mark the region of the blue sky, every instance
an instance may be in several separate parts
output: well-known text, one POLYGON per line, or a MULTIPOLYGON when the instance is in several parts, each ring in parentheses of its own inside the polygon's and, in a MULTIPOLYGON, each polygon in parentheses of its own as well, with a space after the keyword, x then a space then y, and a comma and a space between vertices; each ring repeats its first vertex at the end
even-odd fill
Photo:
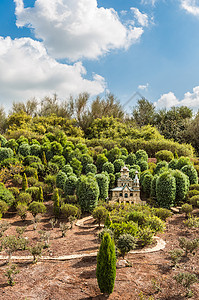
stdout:
MULTIPOLYGON (((164 107, 169 108, 174 105, 187 105, 197 111, 199 107, 199 0, 194 0, 97 0, 0 0, 0 103, 7 109, 11 107, 13 101, 24 101, 35 97, 39 99, 56 93, 60 99, 67 99, 71 95, 76 96, 81 92, 87 91, 93 97, 99 94, 103 96, 110 91, 124 104, 137 91, 156 105, 158 109, 164 107)), ((134 106, 139 97, 135 96, 127 108, 134 106)))

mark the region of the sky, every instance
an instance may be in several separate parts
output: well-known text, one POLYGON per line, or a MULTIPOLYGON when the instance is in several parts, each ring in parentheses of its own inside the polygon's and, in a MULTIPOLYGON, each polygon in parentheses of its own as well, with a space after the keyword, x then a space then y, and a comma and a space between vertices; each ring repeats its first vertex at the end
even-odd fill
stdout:
POLYGON ((24 101, 34 98, 39 99, 56 94, 60 100, 69 99, 70 95, 77 97, 79 93, 88 92, 92 98, 97 96, 104 97, 110 92, 114 94, 128 112, 136 104, 141 95, 154 104, 159 109, 175 106, 185 105, 197 111, 199 107, 199 0, 79 0, 0 0, 0 104, 7 110, 12 107, 12 102, 24 101))

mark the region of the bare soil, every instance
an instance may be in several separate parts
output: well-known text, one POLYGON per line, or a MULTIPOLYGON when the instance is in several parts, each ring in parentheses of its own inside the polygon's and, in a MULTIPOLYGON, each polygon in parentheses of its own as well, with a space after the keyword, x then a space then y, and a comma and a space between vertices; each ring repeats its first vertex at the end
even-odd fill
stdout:
MULTIPOLYGON (((154 253, 140 254, 128 254, 126 258, 132 266, 117 269, 114 291, 108 298, 111 300, 123 299, 122 300, 152 299, 167 300, 179 300, 186 299, 186 289, 177 284, 173 278, 177 273, 187 271, 195 274, 199 279, 199 250, 195 255, 191 255, 184 257, 177 268, 173 268, 168 252, 173 249, 178 248, 178 239, 183 236, 191 239, 195 238, 199 238, 199 229, 188 229, 184 224, 185 216, 181 214, 175 215, 168 219, 165 232, 158 235, 166 241, 166 245, 165 249, 154 253)), ((106 299, 108 297, 100 293, 97 282, 96 275, 96 256, 66 261, 40 261, 36 264, 33 264, 29 261, 14 261, 20 271, 15 278, 15 285, 12 287, 8 285, 7 280, 4 274, 8 266, 5 261, 0 261, 0 299, 7 300, 64 300, 73 299, 77 300, 98 299, 106 299)), ((74 226, 72 230, 68 230, 64 238, 61 237, 61 232, 58 225, 52 230, 49 223, 49 214, 43 215, 36 231, 33 230, 33 226, 31 222, 32 218, 30 214, 25 222, 22 222, 19 217, 12 213, 8 213, 3 219, 12 224, 5 234, 16 234, 15 230, 17 226, 27 226, 24 236, 28 237, 30 244, 35 244, 39 239, 38 230, 49 230, 51 234, 50 239, 50 248, 44 250, 43 255, 49 255, 56 256, 95 252, 99 247, 99 241, 97 236, 99 228, 81 228, 74 226)), ((193 299, 199 299, 199 286, 196 282, 191 288, 194 294, 193 299)), ((18 251, 13 255, 31 255, 26 251, 18 251)), ((199 216, 199 210, 194 213, 199 216)))

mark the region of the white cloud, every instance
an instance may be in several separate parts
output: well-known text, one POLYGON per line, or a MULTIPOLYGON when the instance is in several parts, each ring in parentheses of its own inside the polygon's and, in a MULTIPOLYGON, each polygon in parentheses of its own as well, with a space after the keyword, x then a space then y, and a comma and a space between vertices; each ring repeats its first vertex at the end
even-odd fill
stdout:
POLYGON ((83 58, 95 59, 99 56, 113 49, 117 49, 122 48, 126 49, 140 38, 143 33, 143 29, 139 27, 134 27, 131 25, 123 25, 114 9, 106 9, 102 7, 97 7, 97 0, 36 0, 33 7, 24 8, 23 0, 14 0, 16 4, 17 27, 27 26, 33 29, 37 38, 42 40, 49 54, 56 58, 67 58, 73 61, 83 58))
POLYGON ((133 12, 139 24, 140 25, 144 27, 147 27, 148 25, 148 18, 147 14, 141 13, 138 8, 131 7, 131 9, 133 12))
POLYGON ((154 7, 155 3, 159 0, 141 0, 141 4, 152 4, 154 7))
POLYGON ((184 94, 184 98, 181 100, 178 99, 173 92, 170 92, 161 96, 159 100, 155 103, 156 108, 160 109, 162 108, 166 108, 168 109, 172 107, 173 106, 187 106, 196 111, 199 109, 199 86, 197 86, 193 88, 193 92, 192 93, 188 92, 184 94))
POLYGON ((56 92, 60 98, 65 99, 71 94, 73 95, 77 95, 81 92, 87 92, 92 95, 96 95, 104 91, 106 85, 103 77, 93 73, 93 80, 88 80, 84 78, 86 71, 81 62, 78 62, 72 65, 68 65, 59 63, 48 55, 42 43, 28 38, 22 38, 13 40, 9 37, 6 38, 0 37, 0 99, 4 99, 2 103, 5 106, 9 105, 12 101, 25 100, 32 97, 36 97, 41 98, 47 95, 51 95, 56 92))
POLYGON ((140 85, 139 84, 138 89, 143 90, 147 90, 149 86, 149 83, 148 83, 144 85, 140 85))
POLYGON ((189 13, 194 15, 195 16, 199 16, 199 1, 193 0, 181 0, 181 4, 182 8, 186 10, 189 13))

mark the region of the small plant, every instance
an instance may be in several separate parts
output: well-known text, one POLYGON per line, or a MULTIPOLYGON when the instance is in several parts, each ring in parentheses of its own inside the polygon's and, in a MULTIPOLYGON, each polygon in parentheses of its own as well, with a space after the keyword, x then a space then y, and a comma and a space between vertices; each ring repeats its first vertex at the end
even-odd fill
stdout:
POLYGON ((108 212, 105 207, 101 206, 97 206, 99 207, 96 207, 93 211, 92 215, 95 220, 96 218, 96 221, 98 222, 99 228, 100 226, 102 221, 105 221, 107 216, 108 212))
POLYGON ((199 246, 199 239, 197 239, 189 240, 183 237, 182 237, 180 238, 179 239, 179 245, 185 252, 185 256, 188 256, 188 253, 192 253, 195 254, 194 252, 199 246))
POLYGON ((25 220, 27 216, 28 206, 24 203, 19 203, 17 206, 17 214, 21 217, 22 221, 26 221, 25 220))
POLYGON ((182 286, 186 288, 187 292, 186 297, 192 297, 193 295, 193 293, 190 288, 194 283, 198 282, 198 280, 195 274, 187 273, 189 272, 183 272, 185 273, 180 273, 175 276, 174 275, 174 279, 178 282, 177 283, 182 285, 182 286))
POLYGON ((4 273, 5 275, 8 279, 8 283, 10 286, 14 286, 15 284, 15 280, 14 282, 15 275, 19 273, 19 270, 16 269, 16 265, 12 264, 9 268, 7 268, 5 273, 4 273))
POLYGON ((154 279, 151 280, 151 281, 153 289, 155 290, 155 293, 158 293, 162 291, 160 283, 158 282, 154 279))
POLYGON ((32 221, 33 226, 33 230, 36 230, 39 222, 40 222, 41 218, 40 216, 35 216, 33 220, 32 221))
POLYGON ((176 267, 177 264, 180 260, 183 255, 183 253, 184 253, 182 249, 175 249, 171 251, 169 251, 170 257, 172 261, 174 267, 176 267))
POLYGON ((44 242, 44 247, 42 248, 49 248, 50 244, 49 246, 50 234, 50 232, 40 230, 38 233, 40 234, 40 240, 44 242))
POLYGON ((38 259, 42 254, 42 249, 43 251, 44 245, 42 243, 38 243, 34 246, 33 247, 29 247, 29 249, 28 249, 32 255, 33 257, 33 263, 37 263, 38 259))
POLYGON ((101 241, 102 241, 104 234, 107 233, 110 235, 111 239, 113 239, 114 235, 113 231, 110 229, 105 227, 104 229, 99 232, 98 236, 100 240, 101 241))
POLYGON ((16 227, 16 231, 18 234, 18 238, 22 238, 21 237, 27 228, 27 226, 22 226, 24 227, 16 227))
POLYGON ((49 223, 51 224, 51 228, 54 229, 57 223, 57 220, 55 218, 51 218, 53 219, 50 219, 49 223))
POLYGON ((11 259, 12 253, 18 250, 24 250, 26 247, 27 241, 23 238, 17 238, 16 236, 10 235, 11 236, 4 237, 1 241, 1 249, 4 249, 8 255, 8 263, 9 263, 11 259))
POLYGON ((0 238, 3 236, 4 232, 8 229, 10 225, 7 221, 4 221, 0 223, 0 238))
POLYGON ((120 253, 123 258, 125 257, 125 253, 126 254, 131 250, 135 248, 136 246, 135 238, 132 235, 128 234, 121 234, 123 235, 119 236, 117 243, 117 248, 119 249, 120 253))
POLYGON ((67 223, 61 223, 61 221, 59 227, 62 233, 62 237, 65 237, 66 235, 67 230, 69 229, 68 225, 65 224, 67 223))
POLYGON ((192 205, 186 203, 182 205, 182 212, 185 213, 186 217, 187 219, 190 213, 191 215, 191 213, 193 210, 193 209, 192 205))
POLYGON ((199 226, 199 218, 197 217, 191 216, 187 219, 189 220, 184 221, 184 224, 189 228, 198 228, 199 226))
POLYGON ((138 297, 139 295, 139 300, 154 300, 154 297, 152 296, 148 297, 143 294, 143 292, 139 293, 138 297))
POLYGON ((76 217, 74 216, 69 216, 69 219, 68 217, 70 224, 70 229, 74 228, 73 227, 74 221, 75 223, 76 217))
POLYGON ((152 228, 146 227, 145 228, 141 228, 139 231, 138 235, 138 239, 141 243, 142 246, 145 246, 151 244, 153 240, 153 236, 154 234, 152 230, 150 229, 152 228))

